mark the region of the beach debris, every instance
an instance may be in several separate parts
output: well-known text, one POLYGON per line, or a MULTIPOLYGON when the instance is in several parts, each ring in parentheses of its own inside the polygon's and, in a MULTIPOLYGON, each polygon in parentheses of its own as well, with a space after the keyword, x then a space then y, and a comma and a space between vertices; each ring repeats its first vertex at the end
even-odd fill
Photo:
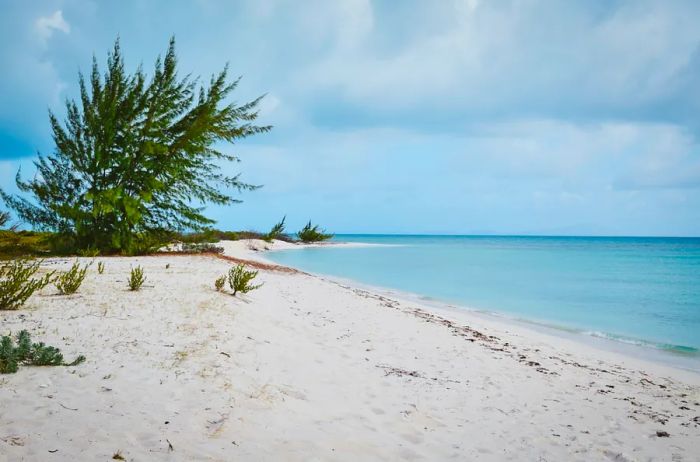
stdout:
POLYGON ((664 431, 656 431, 656 436, 659 437, 670 437, 670 434, 668 432, 664 431))
POLYGON ((1 438, 0 439, 1 440, 10 445, 15 446, 24 446, 24 441, 21 437, 17 436, 10 436, 1 438))
POLYGON ((121 450, 118 450, 113 454, 112 459, 115 460, 126 460, 123 455, 122 456, 121 450))

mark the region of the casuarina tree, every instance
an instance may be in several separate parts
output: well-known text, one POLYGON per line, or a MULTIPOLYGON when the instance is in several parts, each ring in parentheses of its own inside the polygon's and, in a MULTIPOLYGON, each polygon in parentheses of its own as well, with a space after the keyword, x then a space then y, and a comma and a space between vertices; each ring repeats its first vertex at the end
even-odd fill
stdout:
POLYGON ((131 74, 126 71, 118 39, 108 57, 106 71, 102 74, 94 57, 90 79, 79 76, 80 99, 66 102, 66 120, 62 124, 52 112, 50 118, 55 149, 51 155, 40 155, 36 163, 37 173, 32 179, 23 180, 19 171, 16 180, 19 190, 33 197, 0 193, 19 218, 39 229, 54 231, 67 238, 76 247, 133 253, 143 250, 166 231, 188 229, 201 229, 213 223, 204 213, 204 206, 211 203, 224 205, 238 202, 235 193, 256 188, 234 176, 225 175, 220 167, 228 161, 238 161, 237 157, 225 150, 227 144, 268 130, 272 127, 255 125, 261 97, 240 105, 227 101, 240 79, 229 79, 227 67, 204 83, 192 77, 178 75, 174 39, 171 39, 166 55, 156 61, 152 76, 148 76, 140 68, 131 74))

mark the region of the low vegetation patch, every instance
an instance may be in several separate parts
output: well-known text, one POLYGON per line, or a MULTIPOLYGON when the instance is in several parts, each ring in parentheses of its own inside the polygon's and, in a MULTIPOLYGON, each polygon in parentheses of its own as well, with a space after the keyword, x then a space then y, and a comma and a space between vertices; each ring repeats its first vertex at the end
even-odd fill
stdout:
POLYGON ((208 229, 200 232, 188 233, 174 233, 173 239, 185 243, 197 244, 204 243, 215 243, 224 240, 239 240, 239 233, 232 231, 225 231, 214 229, 208 229))
POLYGON ((131 269, 130 276, 128 283, 130 291, 136 291, 140 289, 146 279, 143 270, 142 266, 138 266, 131 269))
POLYGON ((297 234, 298 238, 303 242, 307 243, 312 242, 318 242, 327 240, 333 237, 333 234, 327 233, 317 225, 312 225, 310 220, 297 234))
POLYGON ((99 274, 103 274, 105 267, 105 266, 104 262, 100 261, 99 263, 98 261, 97 269, 99 274))
POLYGON ((12 258, 32 256, 44 256, 53 254, 52 241, 53 233, 28 231, 0 230, 0 258, 12 258))
POLYGON ((30 335, 26 330, 22 330, 16 337, 16 344, 13 340, 11 336, 3 336, 0 340, 0 373, 15 373, 21 365, 46 366, 75 366, 85 361, 85 357, 80 355, 73 361, 69 363, 64 362, 63 356, 58 348, 46 345, 42 342, 38 343, 32 343, 30 335))
POLYGON ((222 291, 226 281, 226 275, 222 275, 216 279, 214 284, 217 291, 222 291))
POLYGON ((76 293, 84 280, 89 265, 85 265, 82 269, 77 261, 76 261, 68 271, 59 273, 55 280, 55 284, 60 293, 66 295, 76 293))
POLYGON ((50 272, 41 277, 34 277, 40 268, 41 261, 32 261, 21 259, 4 262, 0 267, 0 310, 15 310, 20 308, 34 292, 43 288, 51 282, 54 272, 50 272))
POLYGON ((244 294, 256 289, 260 288, 262 284, 252 286, 251 281, 258 275, 258 271, 246 270, 243 264, 239 264, 229 270, 228 275, 228 279, 229 285, 233 292, 234 297, 239 292, 244 293, 244 294))
POLYGON ((196 254, 209 253, 222 254, 224 251, 224 247, 216 246, 210 243, 206 243, 194 244, 183 243, 180 253, 191 254, 196 254))

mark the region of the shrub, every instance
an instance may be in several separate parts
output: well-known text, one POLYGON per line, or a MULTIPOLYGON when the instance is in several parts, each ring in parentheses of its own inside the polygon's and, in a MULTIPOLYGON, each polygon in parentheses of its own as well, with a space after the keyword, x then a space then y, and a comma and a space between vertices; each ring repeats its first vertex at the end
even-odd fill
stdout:
POLYGON ((282 220, 273 226, 272 228, 264 238, 265 241, 270 242, 283 236, 284 235, 286 215, 282 220))
POLYGON ((39 269, 41 262, 39 261, 31 262, 27 260, 19 259, 4 263, 0 268, 0 310, 14 310, 19 309, 35 291, 40 290, 51 282, 54 271, 50 272, 39 278, 33 278, 39 269))
POLYGON ((55 284, 61 294, 72 294, 76 292, 84 280, 89 265, 85 265, 81 270, 79 263, 76 261, 68 271, 60 273, 55 280, 55 284))
POLYGON ((30 336, 26 330, 21 330, 17 337, 17 344, 16 346, 10 336, 3 336, 0 340, 0 373, 15 373, 20 365, 51 366, 75 366, 85 361, 85 357, 80 354, 72 363, 66 363, 59 349, 45 344, 41 342, 32 344, 30 336))
POLYGON ((319 228, 319 225, 312 225, 311 221, 310 221, 296 234, 302 242, 317 242, 326 240, 331 238, 334 234, 329 234, 325 232, 325 230, 319 228))
POLYGON ((183 243, 180 253, 196 254, 205 253, 215 253, 220 254, 224 252, 224 248, 209 243, 191 244, 187 243, 183 243))
POLYGON ((229 270, 228 277, 229 286, 233 291, 234 297, 238 292, 247 293, 262 286, 262 284, 256 285, 251 285, 250 283, 257 275, 259 271, 251 271, 245 270, 244 264, 239 264, 229 270))
POLYGON ((215 243, 222 240, 238 240, 239 236, 238 233, 231 231, 225 231, 214 229, 208 229, 198 232, 185 234, 179 233, 173 233, 172 239, 187 243, 215 243))
POLYGON ((214 284, 217 291, 221 291, 223 288, 226 281, 226 275, 223 275, 221 276, 215 280, 215 284, 214 284))
POLYGON ((100 261, 99 263, 98 261, 97 269, 99 274, 103 274, 105 267, 104 262, 100 261))
POLYGON ((129 284, 129 289, 132 291, 136 291, 140 289, 146 278, 145 279, 144 273, 142 267, 138 266, 136 268, 132 268, 130 274, 130 278, 128 282, 129 284))

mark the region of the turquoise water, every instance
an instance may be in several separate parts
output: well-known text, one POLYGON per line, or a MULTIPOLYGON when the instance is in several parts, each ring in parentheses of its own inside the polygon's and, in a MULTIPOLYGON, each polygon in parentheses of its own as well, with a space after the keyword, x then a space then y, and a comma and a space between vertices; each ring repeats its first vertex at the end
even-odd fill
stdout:
POLYGON ((690 356, 700 355, 700 238, 532 237, 340 235, 335 241, 374 243, 382 246, 309 248, 272 252, 268 256, 276 262, 307 271, 351 279, 367 284, 400 290, 469 308, 497 313, 554 327, 631 343, 644 344, 690 356))

